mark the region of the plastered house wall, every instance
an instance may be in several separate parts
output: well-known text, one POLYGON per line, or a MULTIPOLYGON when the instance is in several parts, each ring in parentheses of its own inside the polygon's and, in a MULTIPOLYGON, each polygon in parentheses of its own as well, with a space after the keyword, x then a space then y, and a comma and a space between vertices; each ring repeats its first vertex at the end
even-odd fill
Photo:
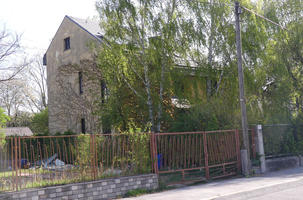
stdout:
POLYGON ((81 66, 83 60, 93 61, 93 54, 88 45, 93 42, 96 43, 100 42, 89 33, 75 23, 67 15, 63 20, 50 45, 46 53, 47 67, 48 102, 49 120, 49 129, 51 134, 60 133, 70 130, 76 133, 81 133, 81 119, 85 119, 85 124, 86 132, 99 132, 100 130, 96 124, 96 118, 89 109, 88 101, 93 107, 93 101, 98 98, 95 93, 93 99, 88 93, 88 88, 93 85, 95 91, 101 91, 96 84, 88 84, 84 73, 83 76, 83 94, 80 94, 79 87, 79 71, 86 66, 81 66), (65 50, 64 39, 70 37, 70 49, 65 50), (67 72, 63 74, 62 69, 67 72), (72 67, 76 64, 76 68, 72 67), (84 101, 87 103, 84 105, 84 101))

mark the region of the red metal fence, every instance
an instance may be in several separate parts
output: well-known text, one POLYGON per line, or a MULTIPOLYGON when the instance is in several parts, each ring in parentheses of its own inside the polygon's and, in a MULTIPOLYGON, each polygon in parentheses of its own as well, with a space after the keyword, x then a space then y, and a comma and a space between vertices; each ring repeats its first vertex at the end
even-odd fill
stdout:
POLYGON ((107 134, 85 135, 55 136, 31 137, 12 137, 6 139, 6 144, 0 148, 0 191, 18 190, 31 187, 38 187, 57 184, 64 184, 68 183, 99 179, 107 177, 140 174, 154 172, 160 174, 181 173, 183 179, 190 171, 196 171, 199 175, 209 179, 233 175, 239 173, 241 168, 240 153, 241 138, 238 130, 223 130, 218 131, 187 132, 179 133, 163 133, 107 134))
POLYGON ((156 172, 160 174, 169 173, 182 172, 183 179, 187 171, 198 170, 200 174, 204 174, 206 179, 223 177, 233 175, 239 172, 241 167, 240 156, 240 143, 238 130, 227 130, 223 131, 188 132, 182 133, 160 133, 152 135, 153 156, 157 161, 157 163, 154 162, 153 166, 156 172))
POLYGON ((0 168, 0 191, 5 191, 18 190, 26 188, 86 181, 99 179, 107 177, 121 176, 147 173, 151 173, 150 144, 150 133, 141 133, 139 134, 113 134, 91 135, 50 136, 36 137, 17 137, 7 138, 5 146, 1 150, 0 155, 1 161, 0 168))

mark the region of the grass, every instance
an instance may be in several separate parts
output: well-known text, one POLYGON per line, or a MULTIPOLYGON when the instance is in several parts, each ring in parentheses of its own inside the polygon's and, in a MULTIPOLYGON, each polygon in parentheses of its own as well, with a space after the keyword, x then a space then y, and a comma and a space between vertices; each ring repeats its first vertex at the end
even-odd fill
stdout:
POLYGON ((140 196, 146 194, 156 193, 169 190, 177 188, 174 186, 167 186, 163 181, 159 180, 159 187, 156 189, 151 190, 143 189, 137 189, 128 191, 127 193, 123 195, 123 198, 132 197, 140 196))
POLYGON ((136 190, 131 190, 127 192, 124 196, 125 197, 134 197, 145 194, 149 193, 150 191, 146 189, 134 189, 136 190))
MULTIPOLYGON (((97 171, 95 179, 92 173, 91 169, 85 168, 75 168, 69 169, 62 171, 57 171, 44 169, 40 168, 34 169, 18 169, 18 180, 20 189, 37 188, 74 183, 91 181, 96 180, 107 178, 112 178, 116 177, 125 176, 136 175, 127 171, 120 174, 113 174, 109 173, 105 174, 103 170, 97 171)), ((7 191, 13 191, 15 187, 14 182, 15 184, 16 172, 14 171, 5 171, 0 173, 0 192, 7 191)))
MULTIPOLYGON (((53 173, 52 171, 43 169, 41 168, 37 169, 20 169, 18 170, 18 174, 44 174, 53 173)), ((0 178, 9 178, 15 176, 16 176, 16 172, 14 171, 4 171, 0 172, 0 178)))

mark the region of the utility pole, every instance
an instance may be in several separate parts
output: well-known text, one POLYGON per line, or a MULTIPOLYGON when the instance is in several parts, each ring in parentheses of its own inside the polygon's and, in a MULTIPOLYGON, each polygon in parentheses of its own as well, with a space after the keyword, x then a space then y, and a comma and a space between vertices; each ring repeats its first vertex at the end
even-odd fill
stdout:
POLYGON ((247 161, 244 164, 243 162, 244 166, 242 166, 244 175, 249 175, 250 167, 250 155, 249 142, 248 131, 247 120, 246 107, 246 103, 244 89, 244 75, 242 65, 242 47, 241 40, 240 19, 240 14, 242 13, 241 8, 239 2, 235 1, 235 10, 236 40, 237 53, 238 69, 239 94, 239 97, 241 109, 241 118, 242 124, 243 136, 244 150, 246 150, 247 154, 247 159, 242 159, 247 161))

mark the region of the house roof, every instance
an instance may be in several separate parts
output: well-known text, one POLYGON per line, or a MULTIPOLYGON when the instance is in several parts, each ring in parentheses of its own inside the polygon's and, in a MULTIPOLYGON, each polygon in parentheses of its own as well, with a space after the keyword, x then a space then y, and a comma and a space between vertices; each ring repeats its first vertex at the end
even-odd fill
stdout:
POLYGON ((103 37, 102 30, 101 30, 99 21, 95 20, 86 19, 82 19, 70 16, 65 16, 69 19, 76 24, 85 31, 89 33, 91 35, 97 39, 101 41, 101 40, 103 37))
MULTIPOLYGON (((61 23, 58 30, 57 31, 59 30, 65 18, 69 20, 78 26, 83 30, 99 41, 102 42, 103 36, 99 21, 95 20, 87 19, 82 19, 66 15, 61 23)), ((51 42, 46 52, 47 53, 57 33, 56 33, 51 42)), ((47 61, 45 60, 45 62, 44 60, 45 66, 47 61)))
POLYGON ((10 128, 5 128, 0 130, 4 132, 6 136, 32 136, 33 134, 31 130, 27 127, 8 127, 10 128))

